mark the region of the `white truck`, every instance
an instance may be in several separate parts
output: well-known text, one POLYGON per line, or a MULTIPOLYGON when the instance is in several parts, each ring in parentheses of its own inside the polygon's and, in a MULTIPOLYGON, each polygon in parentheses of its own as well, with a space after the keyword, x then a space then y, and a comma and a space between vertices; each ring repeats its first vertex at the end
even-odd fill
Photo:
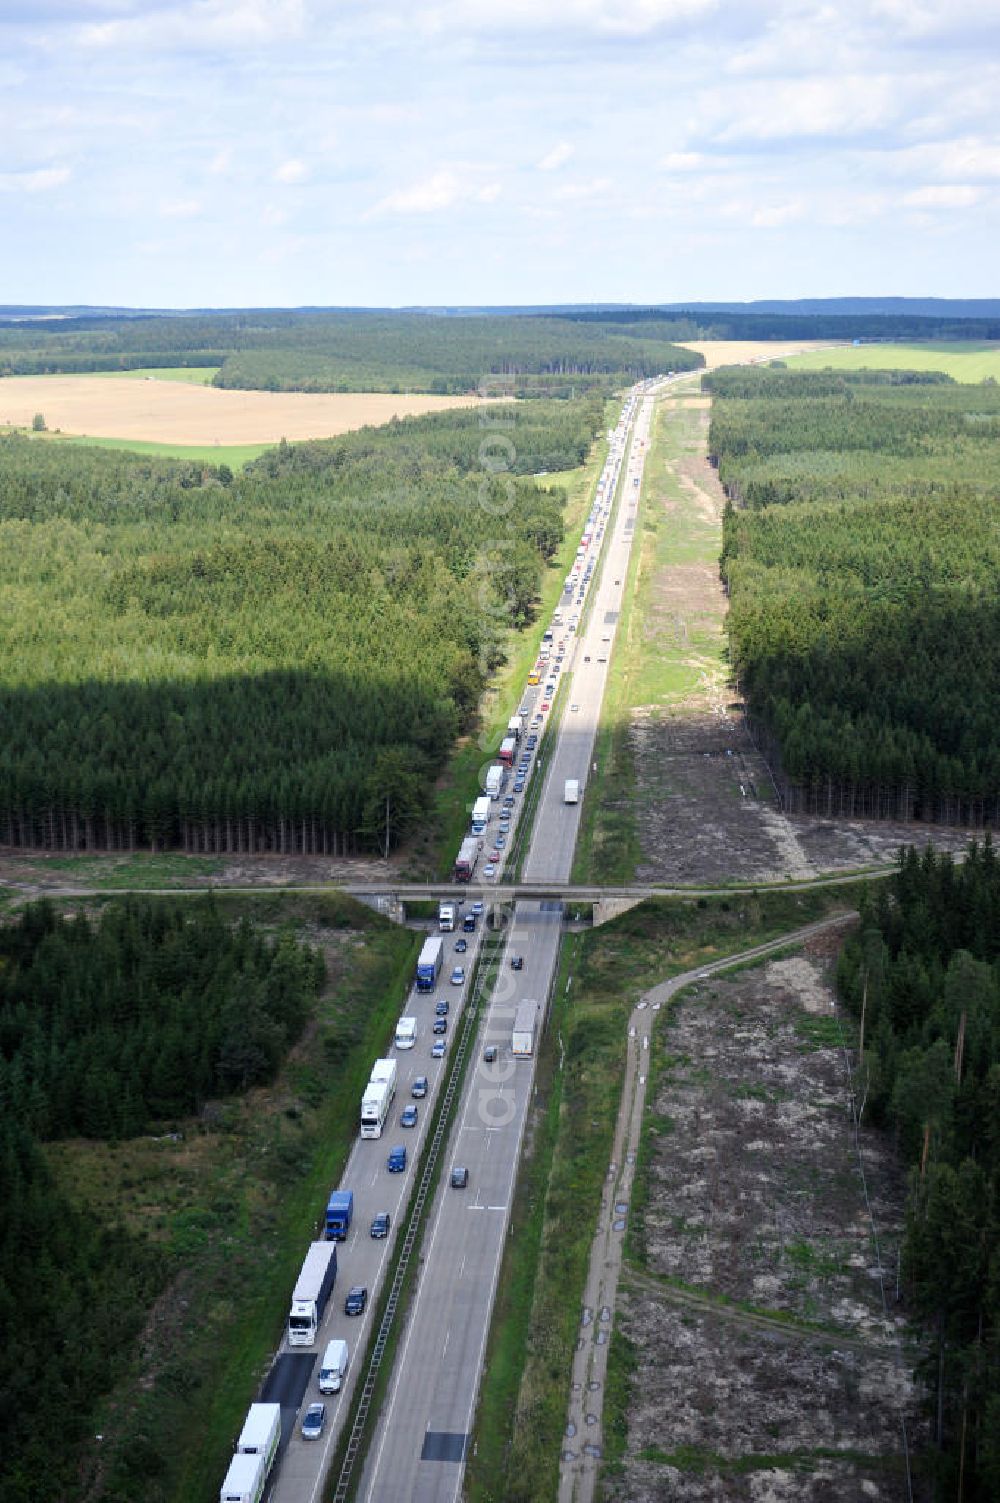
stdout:
POLYGON ((236 1450, 220 1492, 220 1503, 259 1503, 279 1446, 281 1434, 281 1420, 280 1405, 256 1403, 250 1407, 236 1446, 236 1450))
POLYGON ((564 785, 564 804, 576 804, 579 802, 580 790, 580 785, 578 779, 566 779, 564 785))
POLYGON ((397 1049, 409 1049, 415 1046, 417 1019, 412 1016, 403 1016, 397 1022, 395 1034, 395 1045, 397 1049))
POLYGON ((506 775, 506 770, 502 764, 498 763, 490 766, 486 774, 485 787, 486 795, 492 800, 497 799, 502 791, 506 775))
POLYGON ((439 902, 438 921, 440 933, 452 932, 455 926, 456 910, 455 905, 450 902, 439 902))
POLYGON ((491 800, 488 796, 484 795, 475 800, 472 811, 471 820, 471 827, 474 834, 478 835, 482 833, 489 821, 491 800))
POLYGON ((310 1245, 293 1292, 288 1321, 288 1341, 290 1346, 311 1346, 315 1341, 337 1272, 337 1242, 319 1241, 310 1245))
POLYGON ((396 1061, 391 1059, 380 1059, 375 1062, 370 1079, 362 1098, 360 1114, 360 1136, 367 1139, 380 1137, 395 1095, 397 1068, 396 1061))
POLYGON ((516 1056, 529 1056, 533 1054, 538 1010, 538 1003, 534 1000, 524 1000, 517 1005, 512 1035, 512 1053, 516 1056))

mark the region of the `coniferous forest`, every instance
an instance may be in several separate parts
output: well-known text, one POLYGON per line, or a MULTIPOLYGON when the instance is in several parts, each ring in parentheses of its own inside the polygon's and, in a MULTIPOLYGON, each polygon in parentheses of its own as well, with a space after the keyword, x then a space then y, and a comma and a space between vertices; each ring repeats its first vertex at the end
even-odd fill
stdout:
POLYGON ((131 1347, 168 1272, 166 1255, 154 1244, 112 1224, 98 1205, 83 1213, 60 1192, 39 1142, 79 1135, 112 1142, 190 1112, 207 1100, 270 1079, 314 1004, 325 972, 321 956, 289 937, 264 938, 248 922, 234 928, 224 922, 210 900, 185 907, 133 898, 110 906, 96 921, 84 915, 64 920, 45 902, 33 906, 0 928, 0 1425, 0 1492, 6 1503, 41 1503, 77 1495, 71 1460, 87 1436, 97 1396, 104 1393, 131 1347))
POLYGON ((995 732, 1000 691, 1000 390, 995 385, 967 386, 901 372, 842 375, 740 369, 702 377, 714 396, 709 444, 728 495, 721 571, 730 596, 728 627, 731 662, 754 733, 769 759, 788 810, 823 814, 901 818, 973 825, 994 824, 1000 814, 1000 743, 995 732))
POLYGON ((840 988, 861 1027, 862 1050, 856 1091, 864 1119, 892 1130, 911 1173, 902 1273, 931 1342, 923 1367, 931 1429, 939 1453, 939 1497, 990 1503, 1000 1495, 1000 863, 988 839, 957 866, 946 854, 904 852, 898 876, 863 902, 859 930, 845 945, 839 960, 840 988))
POLYGON ((562 538, 561 496, 527 477, 580 465, 602 420, 603 402, 596 398, 432 415, 323 442, 277 446, 242 473, 7 437, 0 440, 0 586, 5 602, 0 693, 0 843, 56 849, 174 848, 190 852, 347 853, 392 847, 425 811, 427 788, 460 731, 469 724, 487 678, 503 657, 507 632, 530 619, 543 568, 562 538))

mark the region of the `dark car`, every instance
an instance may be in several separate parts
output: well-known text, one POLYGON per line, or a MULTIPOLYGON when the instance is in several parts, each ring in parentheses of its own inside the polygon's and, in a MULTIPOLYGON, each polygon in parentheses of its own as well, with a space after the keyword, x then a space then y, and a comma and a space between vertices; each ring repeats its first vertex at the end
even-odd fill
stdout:
POLYGON ((451 1172, 451 1187, 456 1188, 465 1188, 468 1184, 468 1169, 462 1166, 454 1166, 451 1172))
POLYGON ((503 798, 503 806, 508 809, 514 805, 515 800, 513 795, 509 794, 503 798))
POLYGON ((389 1172, 401 1172, 405 1171, 406 1165, 406 1151, 405 1146, 397 1145, 390 1149, 387 1159, 387 1168, 389 1172))
POLYGON ((467 950, 467 941, 463 938, 461 938, 455 942, 455 953, 465 953, 467 950))
POLYGON ((302 1437, 307 1440, 316 1440, 321 1437, 326 1421, 326 1405, 321 1402, 315 1402, 310 1404, 302 1421, 301 1430, 302 1437))
POLYGON ((408 1105, 402 1110, 400 1121, 400 1126, 404 1128, 412 1128, 416 1127, 418 1119, 417 1107, 413 1105, 408 1105))
POLYGON ((463 930, 466 932, 474 932, 476 928, 477 913, 471 912, 463 917, 463 930))
POLYGON ((513 970, 518 971, 522 970, 524 962, 522 956, 518 955, 511 956, 511 966, 513 970))
POLYGON ((364 1312, 367 1303, 368 1291, 366 1286, 352 1286, 348 1292, 344 1305, 345 1314, 349 1316, 360 1316, 364 1312))
POLYGON ((436 1018, 433 1025, 432 1032, 437 1035, 444 1035, 447 1031, 448 1023, 445 1017, 441 1016, 436 1018))
POLYGON ((370 1234, 373 1239, 383 1239, 387 1237, 389 1232, 391 1222, 389 1212, 381 1212, 374 1217, 371 1223, 370 1234))
POLYGON ((498 1053, 497 1046, 493 1045, 487 1045, 484 1050, 483 1060, 487 1063, 492 1063, 496 1061, 498 1053))
POLYGON ((427 1096, 428 1082, 426 1076, 419 1076, 413 1082, 411 1089, 411 1096, 416 1099, 421 1099, 427 1096))
POLYGON ((439 999, 435 1006, 435 1013, 437 1017, 443 1017, 448 1015, 449 1011, 449 1003, 444 999, 439 999))

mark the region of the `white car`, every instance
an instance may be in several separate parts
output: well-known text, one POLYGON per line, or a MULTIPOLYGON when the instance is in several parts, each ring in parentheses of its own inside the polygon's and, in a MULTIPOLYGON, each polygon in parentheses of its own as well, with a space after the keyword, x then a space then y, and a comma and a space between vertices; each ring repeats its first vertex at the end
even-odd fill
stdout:
POLYGON ((493 879, 496 875, 496 866, 492 863, 488 863, 483 870, 484 879, 493 879))
POLYGON ((569 708, 571 713, 575 713, 579 711, 579 704, 571 704, 569 708))

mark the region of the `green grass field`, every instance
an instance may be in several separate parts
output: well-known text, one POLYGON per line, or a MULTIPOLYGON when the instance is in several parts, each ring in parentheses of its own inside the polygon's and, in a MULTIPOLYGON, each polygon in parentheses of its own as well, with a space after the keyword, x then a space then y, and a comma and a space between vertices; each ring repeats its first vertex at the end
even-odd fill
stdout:
POLYGON ((25 433, 34 440, 99 447, 116 450, 122 450, 139 455, 190 461, 194 463, 227 464, 234 472, 275 446, 271 444, 255 444, 228 446, 216 445, 184 445, 108 437, 78 436, 47 432, 31 433, 24 429, 0 428, 0 433, 13 431, 25 433))
POLYGON ((1000 381, 1000 342, 932 342, 908 344, 875 344, 814 351, 789 358, 785 361, 789 369, 808 370, 908 369, 944 371, 960 383, 975 384, 991 377, 1000 381))
POLYGON ((86 374, 91 374, 98 378, 139 379, 161 380, 208 385, 221 367, 153 367, 128 370, 92 372, 86 374))

